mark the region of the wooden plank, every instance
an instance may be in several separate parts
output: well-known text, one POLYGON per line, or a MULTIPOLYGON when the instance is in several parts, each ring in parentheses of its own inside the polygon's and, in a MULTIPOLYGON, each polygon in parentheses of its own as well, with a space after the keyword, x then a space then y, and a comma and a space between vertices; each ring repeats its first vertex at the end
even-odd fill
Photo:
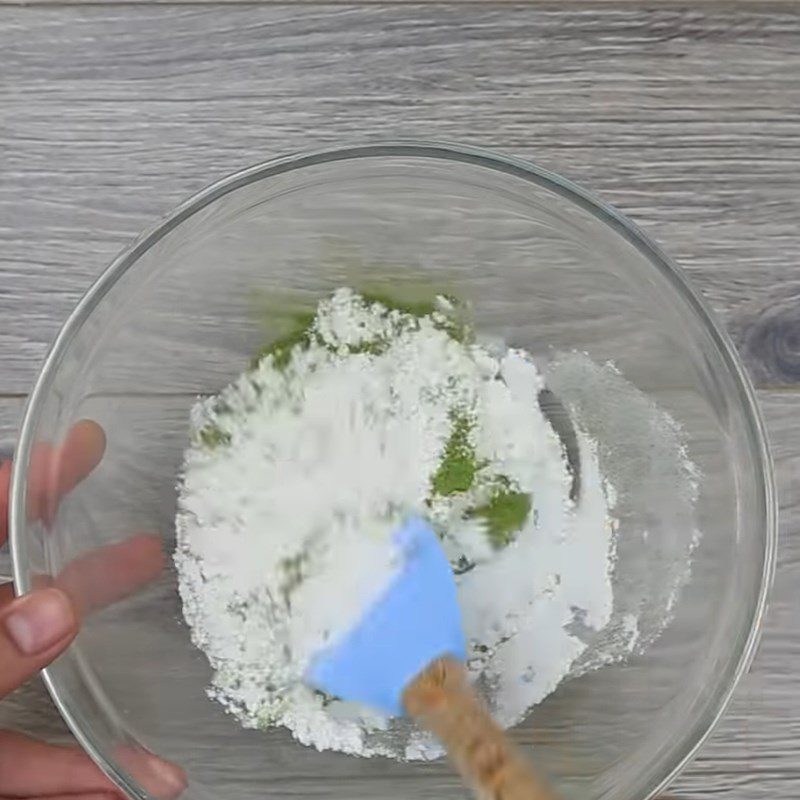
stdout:
MULTIPOLYGON (((149 4, 178 5, 288 5, 287 0, 0 0, 0 5, 39 6, 58 5, 124 5, 128 6, 149 4)), ((642 0, 570 0, 570 8, 590 8, 605 4, 617 7, 633 6, 640 9, 643 5, 642 0)), ((752 8, 759 0, 694 0, 693 8, 710 4, 735 10, 752 8)), ((521 0, 447 0, 448 4, 515 7, 522 5, 521 0)), ((359 5, 400 5, 417 6, 436 3, 441 5, 441 0, 361 0, 359 5)), ((551 8, 561 6, 556 0, 528 0, 527 5, 535 5, 539 8, 551 8)), ((670 7, 685 8, 687 4, 686 0, 660 0, 659 7, 670 7)), ((317 5, 319 0, 288 0, 293 5, 317 5)), ((791 5, 797 0, 769 0, 770 6, 791 5)), ((353 0, 330 0, 329 5, 351 5, 353 0)))
POLYGON ((775 460, 780 512, 780 536, 777 572, 759 653, 748 675, 743 679, 725 716, 697 759, 676 782, 671 791, 678 798, 701 798, 722 796, 747 800, 797 797, 800 789, 800 749, 798 742, 800 711, 800 675, 796 669, 800 638, 800 599, 796 590, 800 576, 800 430, 796 423, 796 411, 800 395, 792 392, 761 392, 759 397, 767 423, 775 460))
MULTIPOLYGON (((751 671, 742 682, 726 715, 700 754, 669 791, 674 800, 698 800, 724 796, 736 800, 789 800, 797 795, 800 779, 798 760, 798 720, 800 716, 800 675, 795 668, 800 651, 800 618, 796 588, 800 575, 800 428, 795 424, 799 392, 762 391, 759 397, 773 444, 779 493, 781 542, 777 576, 760 652, 751 671)), ((104 497, 114 496, 136 526, 140 522, 135 504, 125 501, 132 477, 154 504, 170 504, 163 492, 171 493, 176 436, 181 436, 182 422, 189 399, 117 398, 112 404, 95 397, 80 412, 100 419, 112 432, 121 425, 134 432, 140 425, 158 426, 159 436, 151 436, 141 452, 132 449, 115 453, 115 462, 125 470, 126 482, 116 481, 111 472, 94 488, 104 497), (148 469, 129 471, 124 464, 148 462, 148 469), (152 466, 158 462, 166 470, 162 476, 152 466)), ((49 738, 65 739, 64 727, 37 681, 0 705, 0 724, 49 738)), ((132 675, 112 685, 115 695, 137 703, 135 673, 146 671, 139 661, 157 645, 161 635, 175 635, 158 624, 148 628, 147 606, 137 606, 106 624, 125 622, 123 637, 140 643, 132 648, 119 643, 132 675)), ((257 735, 248 735, 241 740, 241 758, 226 768, 221 765, 212 768, 222 770, 217 779, 233 781, 244 796, 248 796, 248 776, 243 772, 250 749, 264 747, 257 735)), ((287 780, 295 792, 315 791, 312 785, 297 780, 296 749, 279 737, 269 743, 285 756, 286 769, 275 780, 287 780)), ((174 667, 174 686, 169 672, 159 686, 173 686, 155 705, 171 708, 175 695, 182 698, 188 675, 203 665, 188 663, 174 667)), ((21 399, 0 399, 0 440, 12 441, 22 403, 21 399)), ((307 778, 324 768, 329 776, 343 767, 338 760, 311 754, 303 762, 303 773, 307 778)), ((173 598, 165 596, 158 599, 159 616, 171 619, 176 610, 173 598)), ((223 718, 212 714, 207 725, 221 737, 231 733, 223 718)), ((431 787, 427 778, 409 776, 410 784, 424 796, 431 787)), ((96 652, 117 653, 116 648, 107 647, 109 632, 98 629, 104 646, 96 652)), ((198 753, 185 755, 196 764, 216 762, 198 753)), ((111 437, 111 447, 135 440, 136 436, 111 437)), ((169 525, 168 513, 162 523, 169 525)), ((353 783, 354 797, 359 788, 353 783)))
MULTIPOLYGON (((0 0, 0 6, 5 5, 30 7, 59 5, 64 6, 85 6, 180 5, 184 6, 207 5, 268 5, 287 6, 319 5, 319 0, 0 0)), ((632 6, 642 8, 642 0, 570 0, 570 7, 576 9, 596 7, 600 5, 610 5, 616 7, 632 6)), ((516 7, 523 5, 522 0, 448 0, 448 4, 473 5, 484 7, 516 7)), ((441 4, 441 0, 360 0, 359 6, 380 5, 411 6, 422 6, 435 3, 441 4)), ((758 0, 696 0, 694 7, 709 4, 735 9, 751 9, 758 0)), ((560 5, 556 0, 529 0, 525 5, 534 5, 538 8, 554 8, 560 5)), ((686 8, 686 0, 661 0, 660 7, 686 8)), ((353 0, 327 0, 326 5, 354 5, 353 0)), ((796 0, 769 0, 771 6, 777 6, 791 4, 796 0)))
MULTIPOLYGON (((0 726, 32 731, 37 735, 53 740, 68 741, 69 737, 66 727, 59 717, 47 694, 41 681, 37 678, 3 700, 0 710, 0 726)), ((19 398, 0 398, 0 461, 6 458, 14 446, 24 401, 19 398)), ((0 556, 5 571, 7 555, 5 551, 0 556)))
POLYGON ((795 295, 780 285, 799 276, 800 137, 800 15, 794 7, 764 4, 738 9, 734 18, 722 7, 641 9, 625 4, 589 8, 438 6, 235 6, 221 14, 212 7, 153 6, 8 8, 0 18, 2 182, 0 186, 0 392, 27 392, 49 341, 84 290, 124 244, 162 212, 211 179, 276 154, 357 139, 405 136, 468 141, 531 158, 595 189, 645 227, 682 264, 739 340, 760 385, 797 385, 800 367, 793 348, 795 295))
MULTIPOLYGON (((684 8, 634 9, 621 5, 602 10, 450 8, 415 9, 326 7, 226 9, 223 17, 212 8, 16 9, 0 14, 2 183, 0 192, 0 391, 26 392, 44 347, 79 295, 117 249, 153 217, 211 178, 274 154, 366 135, 434 137, 465 140, 518 153, 593 186, 644 225, 683 264, 732 329, 760 385, 797 385, 796 324, 798 257, 798 27, 796 9, 771 5, 735 12, 684 8)), ((781 495, 781 562, 762 652, 717 732, 671 793, 682 800, 721 796, 745 800, 798 797, 797 613, 798 439, 793 422, 797 394, 762 393, 776 449, 781 495)), ((43 734, 64 734, 44 694, 28 689, 0 708, 4 723, 43 734)), ((0 401, 0 430, 9 442, 21 401, 0 401)))

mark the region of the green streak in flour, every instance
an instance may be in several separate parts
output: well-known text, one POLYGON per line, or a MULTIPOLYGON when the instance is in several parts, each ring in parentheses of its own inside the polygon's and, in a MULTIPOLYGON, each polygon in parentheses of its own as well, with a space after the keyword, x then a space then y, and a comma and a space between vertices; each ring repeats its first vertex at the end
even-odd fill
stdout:
MULTIPOLYGON (((532 499, 530 494, 512 490, 508 485, 503 488, 499 488, 485 504, 470 511, 468 516, 482 519, 486 526, 486 532, 490 542, 495 549, 501 549, 510 544, 526 522, 532 506, 532 499)), ((506 476, 500 476, 506 482, 510 483, 506 476)))
POLYGON ((285 368, 291 359, 294 350, 297 346, 306 347, 310 341, 311 329, 317 313, 310 311, 299 311, 292 315, 290 322, 290 328, 286 334, 262 347, 251 361, 251 368, 255 369, 263 359, 271 355, 276 368, 280 370, 285 368))
POLYGON ((431 479, 431 487, 434 495, 447 496, 468 491, 472 486, 480 466, 476 458, 475 448, 469 437, 475 423, 464 411, 456 410, 451 412, 452 429, 444 449, 442 461, 431 479))
POLYGON ((221 446, 225 446, 231 444, 231 435, 218 426, 213 423, 207 423, 204 427, 200 429, 197 435, 198 442, 205 448, 209 450, 214 450, 221 446))
POLYGON ((397 311, 413 317, 420 318, 434 314, 437 310, 436 306, 435 299, 411 300, 402 300, 394 298, 390 295, 378 292, 365 292, 360 295, 367 306, 378 304, 390 311, 397 311))

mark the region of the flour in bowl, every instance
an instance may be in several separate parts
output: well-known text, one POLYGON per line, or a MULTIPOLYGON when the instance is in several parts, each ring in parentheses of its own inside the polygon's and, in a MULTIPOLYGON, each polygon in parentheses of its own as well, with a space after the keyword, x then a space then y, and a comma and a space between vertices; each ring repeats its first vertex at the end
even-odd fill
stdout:
POLYGON ((356 754, 428 759, 439 754, 437 745, 405 723, 309 689, 301 679, 311 656, 385 586, 395 567, 389 538, 403 519, 415 513, 433 525, 454 568, 469 650, 468 669, 502 725, 513 725, 557 686, 587 648, 575 625, 599 631, 612 619, 612 574, 615 550, 612 493, 600 474, 595 443, 578 431, 581 476, 578 502, 570 498, 572 478, 560 440, 536 402, 544 381, 526 352, 478 343, 447 301, 405 307, 340 288, 290 335, 269 347, 251 368, 217 396, 199 401, 192 413, 192 444, 186 452, 177 519, 177 565, 185 618, 214 671, 209 694, 247 727, 285 726, 304 744, 356 754))

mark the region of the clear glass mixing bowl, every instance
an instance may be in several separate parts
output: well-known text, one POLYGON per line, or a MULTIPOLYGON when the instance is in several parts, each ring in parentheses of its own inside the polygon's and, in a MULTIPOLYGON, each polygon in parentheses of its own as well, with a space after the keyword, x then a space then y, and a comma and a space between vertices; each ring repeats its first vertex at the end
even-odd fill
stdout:
MULTIPOLYGON (((211 671, 183 623, 171 559, 177 481, 188 432, 188 413, 198 394, 214 393, 242 371, 266 338, 280 334, 280 303, 312 302, 327 291, 375 275, 397 287, 421 281, 449 288, 473 305, 478 328, 526 348, 545 362, 559 352, 584 351, 599 365, 611 359, 623 375, 677 420, 700 476, 696 520, 702 534, 687 583, 673 604, 674 621, 644 653, 566 681, 514 732, 568 798, 630 800, 649 799, 679 770, 707 735, 753 655, 772 569, 775 544, 775 507, 768 450, 752 390, 728 340, 676 267, 630 222, 577 187, 525 162, 465 147, 395 142, 277 159, 225 179, 194 197, 120 256, 85 296, 56 339, 27 405, 13 476, 10 518, 16 587, 21 592, 53 579, 69 590, 87 613, 79 641, 45 673, 53 698, 83 746, 132 798, 168 796, 152 753, 181 765, 189 780, 184 796, 235 799, 273 797, 390 798, 463 796, 458 782, 444 762, 406 764, 313 751, 294 742, 284 730, 246 731, 204 695, 211 671), (105 456, 86 481, 72 486, 101 457, 97 429, 74 424, 88 418, 102 425, 107 438, 105 456)), ((688 542, 687 519, 672 511, 678 500, 645 459, 640 480, 627 487, 627 511, 620 528, 619 599, 625 601, 625 583, 638 583, 640 605, 655 596, 673 542, 688 542)), ((623 455, 643 448, 616 423, 610 449, 623 455)))

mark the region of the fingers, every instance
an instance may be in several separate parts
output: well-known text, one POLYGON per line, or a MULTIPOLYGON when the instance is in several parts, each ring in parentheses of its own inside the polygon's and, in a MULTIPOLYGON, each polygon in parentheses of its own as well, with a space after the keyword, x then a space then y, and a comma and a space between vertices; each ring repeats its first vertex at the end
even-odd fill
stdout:
MULTIPOLYGON (((36 800, 125 800, 121 794, 95 792, 93 793, 62 794, 56 795, 51 795, 44 797, 37 797, 36 800)), ((20 800, 19 797, 0 796, 0 800, 20 800)))
POLYGON ((46 442, 37 443, 32 449, 28 472, 27 487, 27 512, 30 519, 42 519, 49 525, 54 519, 61 497, 70 491, 98 465, 105 451, 106 439, 103 429, 96 423, 90 420, 81 420, 73 426, 61 446, 56 448, 46 442))
MULTIPOLYGON (((54 448, 49 443, 41 442, 33 446, 28 473, 27 498, 27 511, 30 519, 45 519, 48 523, 52 522, 60 498, 73 489, 82 480, 87 477, 100 462, 105 451, 106 437, 102 427, 90 420, 82 420, 72 427, 60 448, 54 448)), ((8 494, 10 482, 11 462, 6 460, 0 467, 0 546, 7 539, 8 494)))
MULTIPOLYGON (((44 519, 48 523, 52 522, 59 500, 92 472, 102 459, 106 445, 106 438, 102 427, 90 420, 82 420, 72 427, 60 448, 54 448, 48 443, 42 441, 33 447, 28 471, 27 500, 27 511, 30 519, 44 519)), ((8 497, 10 482, 11 460, 0 463, 0 546, 7 539, 8 497)))
POLYGON ((11 466, 11 460, 0 462, 0 546, 5 543, 7 536, 8 506, 8 496, 10 484, 11 466))
POLYGON ((164 568, 164 556, 160 536, 143 534, 117 544, 101 547, 78 558, 67 566, 52 584, 68 594, 80 619, 95 610, 103 608, 132 594, 158 577, 164 568))
POLYGON ((47 507, 47 499, 49 492, 49 488, 52 484, 52 466, 55 462, 53 446, 48 442, 36 442, 32 448, 27 472, 26 491, 26 515, 29 520, 36 520, 41 519, 47 507))
POLYGON ((15 797, 38 797, 68 795, 73 799, 79 794, 98 799, 118 798, 122 795, 110 779, 106 777, 84 752, 74 747, 48 745, 20 734, 8 731, 0 731, 0 795, 15 797))
POLYGON ((56 455, 55 472, 57 479, 56 493, 59 497, 71 491, 97 467, 102 460, 106 447, 106 437, 103 428, 95 422, 87 419, 79 421, 70 430, 65 440, 56 455))
POLYGON ((3 608, 5 605, 13 600, 15 596, 13 583, 7 583, 3 584, 0 584, 0 608, 3 608))
MULTIPOLYGON (((100 770, 83 751, 75 747, 48 745, 20 734, 8 731, 0 731, 0 800, 10 797, 19 798, 35 797, 44 800, 58 800, 63 797, 75 800, 119 800, 124 795, 100 770)), ((187 787, 187 776, 181 768, 142 749, 126 747, 115 751, 115 760, 144 790, 151 797, 161 800, 175 800, 187 787)))
POLYGON ((49 663, 64 650, 74 638, 78 630, 78 618, 71 601, 65 592, 55 588, 48 588, 36 591, 8 603, 0 612, 0 698, 7 694, 49 663))
MULTIPOLYGON (((42 577, 34 580, 34 585, 61 587, 72 599, 79 617, 128 596, 157 577, 163 569, 164 560, 159 537, 141 534, 120 544, 103 547, 78 558, 66 567, 56 579, 42 577)), ((59 500, 92 472, 102 459, 106 445, 106 436, 101 426, 90 420, 82 420, 72 427, 60 447, 54 449, 49 443, 39 442, 32 450, 28 473, 27 508, 30 519, 42 519, 50 525, 55 516, 59 500)), ((7 462, 0 467, 0 545, 6 539, 7 502, 11 463, 7 462)), ((0 609, 13 598, 13 589, 0 586, 0 609)))
MULTIPOLYGON (((110 792, 93 792, 91 793, 61 794, 55 795, 49 795, 44 797, 40 796, 35 800, 124 800, 123 795, 119 793, 115 794, 110 792)), ((0 800, 20 800, 20 797, 0 796, 0 800)))
MULTIPOLYGON (((33 581, 34 587, 39 590, 51 587, 60 589, 69 596, 78 620, 82 620, 92 612, 106 607, 133 594, 156 579, 164 570, 165 560, 160 536, 153 534, 140 534, 120 543, 98 548, 79 557, 67 565, 55 580, 49 576, 36 576, 33 581)), ((0 588, 0 611, 15 598, 13 584, 2 584, 0 588)))
POLYGON ((175 764, 164 760, 141 748, 126 747, 118 749, 115 753, 116 760, 123 769, 127 771, 149 796, 161 800, 173 800, 183 793, 188 785, 188 780, 185 772, 175 764))
MULTIPOLYGON (((140 535, 81 556, 66 567, 56 579, 42 578, 35 582, 52 584, 15 600, 10 586, 0 586, 0 696, 5 695, 55 658, 70 644, 77 632, 80 617, 128 596, 157 577, 163 571, 164 559, 160 536, 140 535)), ((40 797, 49 800, 119 800, 123 796, 82 751, 72 748, 52 747, 13 733, 0 731, 0 798, 40 797)), ((59 500, 97 467, 105 450, 106 440, 102 427, 87 419, 74 426, 58 449, 41 442, 32 450, 27 479, 28 513, 30 518, 43 519, 48 526, 55 516, 59 500)), ((125 748, 118 761, 152 797, 173 800, 185 790, 188 781, 182 769, 144 750, 125 748)), ((0 544, 6 540, 10 462, 0 464, 0 544)))

